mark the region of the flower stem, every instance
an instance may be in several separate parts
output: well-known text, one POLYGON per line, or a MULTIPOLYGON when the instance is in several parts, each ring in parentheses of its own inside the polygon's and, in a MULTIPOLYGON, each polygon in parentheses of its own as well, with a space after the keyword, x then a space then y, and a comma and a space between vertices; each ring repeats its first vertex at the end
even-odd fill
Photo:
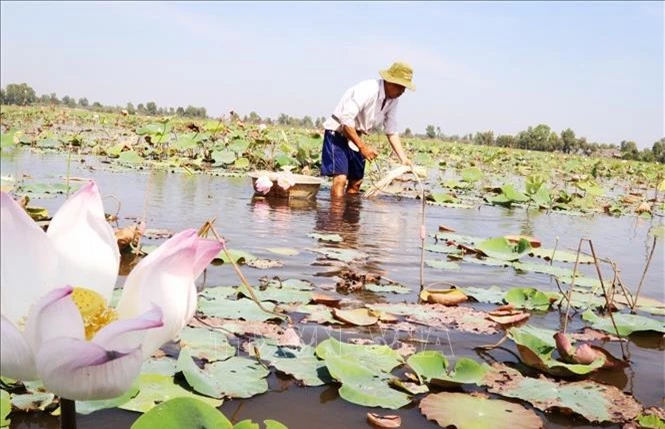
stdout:
POLYGON ((63 398, 60 399, 61 417, 61 429, 76 429, 76 416, 75 401, 63 398))

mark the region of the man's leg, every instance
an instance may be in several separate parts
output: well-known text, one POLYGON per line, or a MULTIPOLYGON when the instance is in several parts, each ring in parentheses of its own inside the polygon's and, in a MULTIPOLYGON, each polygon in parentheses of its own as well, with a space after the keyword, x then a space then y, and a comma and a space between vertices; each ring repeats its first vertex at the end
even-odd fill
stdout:
POLYGON ((356 180, 350 180, 348 181, 348 185, 346 191, 349 194, 357 194, 360 192, 360 188, 362 184, 362 179, 358 179, 356 180))
POLYGON ((333 177, 333 181, 331 189, 331 197, 336 198, 343 197, 345 188, 347 181, 347 176, 342 174, 338 174, 333 177))

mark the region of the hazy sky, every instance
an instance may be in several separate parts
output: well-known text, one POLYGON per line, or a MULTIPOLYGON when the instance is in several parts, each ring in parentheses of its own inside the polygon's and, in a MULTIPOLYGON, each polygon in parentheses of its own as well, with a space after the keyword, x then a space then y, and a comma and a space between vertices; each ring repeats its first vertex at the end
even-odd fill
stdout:
POLYGON ((489 130, 512 134, 544 122, 558 132, 568 127, 591 141, 617 143, 624 139, 637 141, 640 147, 649 147, 664 134, 664 2, 433 2, 411 3, 389 2, 261 2, 239 3, 221 2, 179 3, 9 2, 1 2, 1 84, 27 82, 39 94, 52 92, 114 105, 154 101, 160 106, 206 106, 210 115, 220 115, 232 109, 244 115, 252 111, 275 118, 281 113, 297 116, 328 116, 345 90, 360 80, 378 77, 378 71, 398 59, 412 63, 417 92, 408 92, 401 98, 398 115, 400 127, 423 133, 427 123, 439 126, 447 135, 489 130))

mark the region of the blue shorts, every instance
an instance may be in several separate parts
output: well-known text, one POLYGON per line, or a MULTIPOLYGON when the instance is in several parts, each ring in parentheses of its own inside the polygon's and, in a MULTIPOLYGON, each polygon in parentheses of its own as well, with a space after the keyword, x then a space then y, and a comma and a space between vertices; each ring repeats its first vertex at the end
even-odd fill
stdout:
POLYGON ((322 176, 346 175, 349 180, 361 180, 364 176, 365 164, 365 160, 360 153, 353 150, 349 147, 348 140, 343 134, 329 130, 325 130, 322 151, 321 172, 322 176))

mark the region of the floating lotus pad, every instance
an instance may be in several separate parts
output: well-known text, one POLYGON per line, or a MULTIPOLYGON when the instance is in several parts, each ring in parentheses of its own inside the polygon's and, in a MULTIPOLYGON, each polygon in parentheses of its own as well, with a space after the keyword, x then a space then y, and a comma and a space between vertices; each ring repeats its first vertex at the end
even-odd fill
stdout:
POLYGON ((342 310, 340 309, 333 309, 332 313, 335 318, 349 324, 357 326, 368 326, 373 325, 379 321, 379 314, 365 308, 359 308, 357 309, 342 310))
POLYGON ((508 329, 508 337, 514 341, 516 345, 522 361, 526 364, 547 373, 557 376, 563 377, 577 375, 584 375, 592 372, 598 369, 604 365, 605 361, 604 357, 595 360, 589 364, 572 364, 556 360, 551 356, 556 349, 556 344, 553 337, 556 331, 526 325, 521 327, 515 327, 508 329))
POLYGON ((391 409, 398 409, 410 403, 410 397, 406 394, 393 389, 389 386, 389 376, 369 369, 370 367, 356 361, 349 356, 330 354, 325 359, 327 368, 332 377, 343 384, 339 390, 339 396, 348 401, 359 405, 371 407, 379 407, 391 409))
POLYGON ((202 369, 196 365, 188 351, 184 349, 180 353, 178 361, 178 369, 182 371, 189 385, 198 392, 214 398, 248 398, 267 391, 268 385, 265 379, 269 374, 268 370, 257 362, 243 357, 232 357, 224 361, 218 361, 207 365, 202 369))
POLYGON ((514 261, 528 254, 530 250, 532 250, 528 240, 521 238, 517 244, 514 244, 504 237, 495 237, 482 241, 475 246, 477 250, 490 257, 506 261, 514 261))
POLYGON ((442 427, 448 427, 453 426, 458 429, 535 429, 543 427, 543 423, 535 412, 517 404, 501 400, 493 400, 486 397, 461 393, 441 392, 443 393, 431 394, 422 399, 420 403, 420 410, 429 420, 434 420, 442 427))
MULTIPOLYGON (((630 314, 614 313, 613 316, 615 322, 620 336, 626 336, 636 332, 649 331, 665 333, 665 322, 643 316, 630 314)), ((589 309, 582 314, 583 319, 591 323, 593 328, 614 334, 617 333, 610 317, 602 317, 598 316, 589 309)))
POLYGON ((546 311, 550 308, 552 299, 556 300, 560 297, 559 293, 550 294, 542 292, 534 288, 512 288, 504 294, 504 299, 507 303, 512 305, 517 308, 522 308, 530 310, 535 310, 546 311))
MULTIPOLYGON (((266 312, 260 309, 256 303, 249 299, 243 298, 238 300, 224 299, 213 299, 215 300, 200 299, 198 303, 198 311, 209 317, 214 317, 230 319, 237 319, 262 321, 280 318, 274 314, 266 312)), ((270 311, 274 311, 275 304, 268 302, 262 302, 263 307, 270 311)))
POLYGON ((209 398, 197 395, 185 389, 174 383, 173 377, 156 374, 143 374, 139 376, 138 382, 139 394, 118 407, 122 409, 143 413, 147 412, 158 404, 177 397, 190 397, 199 398, 214 407, 220 407, 223 401, 218 399, 209 398))
POLYGON ((326 234, 314 233, 310 233, 307 237, 318 239, 316 240, 322 241, 333 242, 338 243, 343 241, 343 239, 341 235, 337 234, 326 234))
POLYGON ((177 429, 189 427, 195 424, 197 429, 233 429, 233 425, 220 411, 206 403, 194 398, 175 398, 162 403, 146 413, 142 415, 132 424, 131 429, 152 429, 158 427, 161 429, 177 429))
POLYGON ((181 349, 187 349, 192 356, 212 362, 213 361, 224 360, 236 354, 236 349, 229 344, 227 338, 222 332, 200 327, 192 327, 186 326, 180 334, 180 343, 181 349))
POLYGON ((365 367, 379 371, 388 372, 404 362, 402 357, 396 351, 385 345, 358 345, 341 342, 332 337, 325 340, 318 345, 315 350, 316 355, 322 359, 326 359, 331 356, 337 356, 346 360, 351 360, 365 367))
POLYGON ((582 416, 591 422, 611 422, 620 423, 634 419, 642 410, 642 406, 632 397, 613 386, 605 385, 590 381, 566 382, 555 382, 543 377, 537 379, 524 377, 516 370, 503 366, 494 366, 484 379, 489 391, 503 396, 520 399, 528 402, 540 410, 560 409, 573 412, 582 416))
POLYGON ((254 347, 258 350, 260 358, 269 362, 271 366, 284 373, 288 374, 301 381, 307 386, 320 386, 332 382, 324 361, 317 358, 314 352, 314 348, 310 346, 303 346, 299 348, 285 347, 281 347, 268 341, 262 342, 255 341, 250 348, 250 355, 255 356, 254 347))

